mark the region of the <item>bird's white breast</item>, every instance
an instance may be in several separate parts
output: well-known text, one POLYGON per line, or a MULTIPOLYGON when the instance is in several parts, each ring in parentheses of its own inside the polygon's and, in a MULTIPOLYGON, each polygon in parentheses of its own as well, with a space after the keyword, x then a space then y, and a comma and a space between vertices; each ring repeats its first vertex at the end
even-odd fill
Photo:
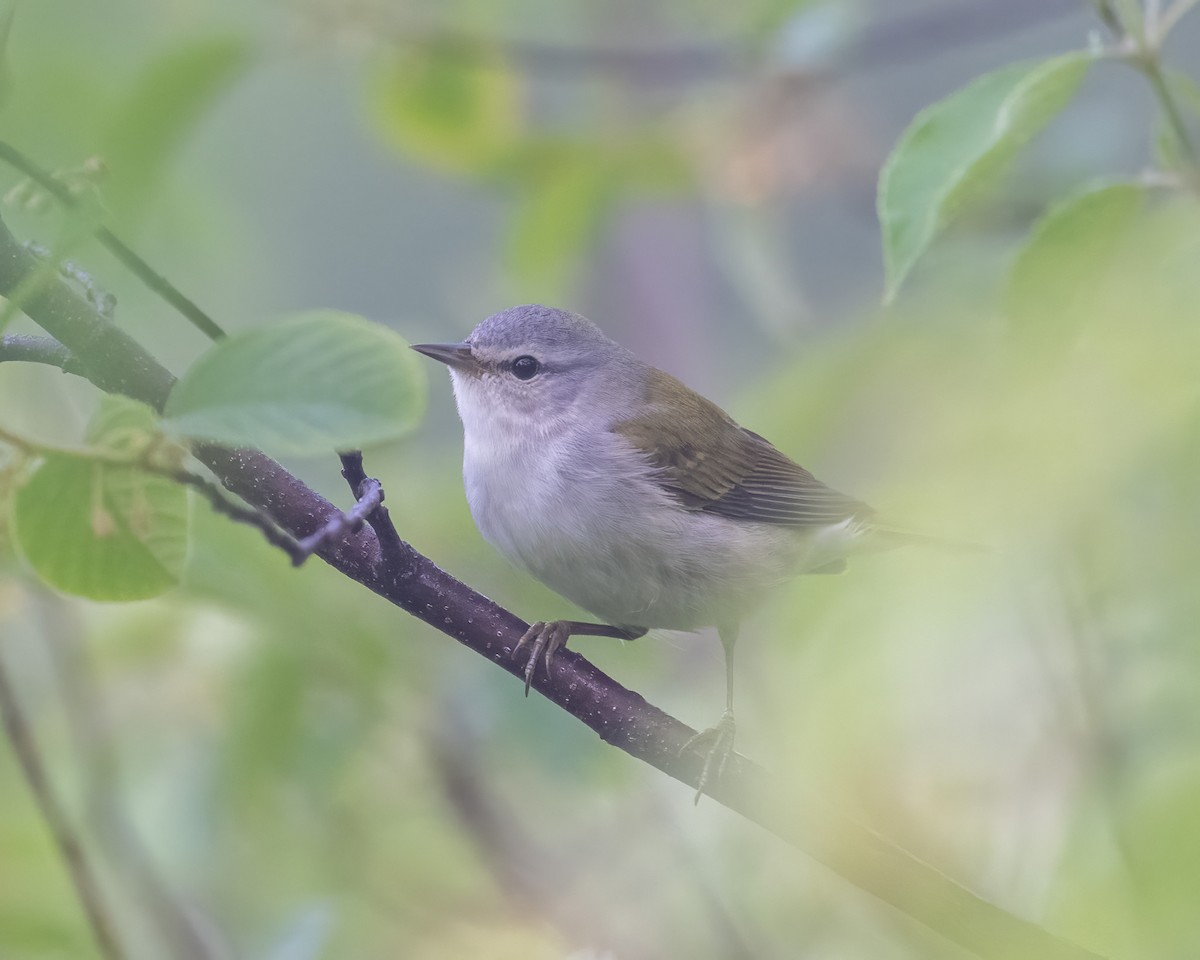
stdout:
POLYGON ((686 511, 651 478, 651 469, 637 450, 594 418, 561 416, 536 425, 492 411, 475 410, 460 390, 459 405, 464 424, 464 481, 471 512, 483 536, 508 558, 559 593, 608 622, 616 625, 686 629, 735 620, 773 583, 840 555, 840 549, 826 551, 820 539, 787 527, 731 520, 712 513, 686 511))

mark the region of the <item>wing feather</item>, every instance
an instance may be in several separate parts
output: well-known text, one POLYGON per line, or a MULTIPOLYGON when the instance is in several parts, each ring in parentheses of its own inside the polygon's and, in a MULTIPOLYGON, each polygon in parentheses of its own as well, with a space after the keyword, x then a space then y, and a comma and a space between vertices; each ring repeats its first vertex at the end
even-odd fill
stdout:
POLYGON ((759 435, 738 426, 720 408, 662 372, 654 370, 648 379, 645 414, 617 424, 613 429, 641 451, 655 469, 655 479, 687 509, 713 513, 735 519, 792 526, 824 526, 855 518, 865 519, 874 512, 868 506, 825 485, 759 435))

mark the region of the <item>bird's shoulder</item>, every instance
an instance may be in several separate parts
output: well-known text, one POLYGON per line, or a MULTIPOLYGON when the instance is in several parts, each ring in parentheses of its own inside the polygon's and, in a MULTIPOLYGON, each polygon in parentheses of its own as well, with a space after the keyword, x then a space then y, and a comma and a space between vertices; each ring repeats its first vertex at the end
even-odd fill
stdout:
POLYGON ((636 415, 618 422, 611 428, 644 456, 653 469, 652 477, 686 509, 712 513, 735 519, 795 526, 820 526, 870 516, 872 508, 827 486, 761 436, 740 426, 721 408, 668 374, 652 368, 646 378, 643 404, 636 415))

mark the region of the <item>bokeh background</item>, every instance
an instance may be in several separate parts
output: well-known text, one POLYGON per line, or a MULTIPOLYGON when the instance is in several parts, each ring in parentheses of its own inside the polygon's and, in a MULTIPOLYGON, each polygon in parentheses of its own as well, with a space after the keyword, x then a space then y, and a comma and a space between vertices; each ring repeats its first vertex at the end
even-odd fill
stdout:
MULTIPOLYGON (((114 229, 230 330, 320 306, 359 312, 416 341, 458 339, 487 314, 517 302, 548 302, 588 314, 614 337, 721 403, 828 482, 912 526, 989 545, 979 556, 914 549, 862 558, 846 576, 805 579, 781 591, 743 632, 738 661, 739 748, 786 779, 820 792, 991 900, 1111 956, 1190 957, 1200 952, 1200 646, 1198 211, 1184 192, 1164 193, 1113 247, 1108 270, 1080 280, 1050 319, 1013 307, 1005 279, 1032 222, 1056 199, 1096 177, 1137 177, 1152 163, 1160 126, 1146 81, 1122 64, 1100 64, 1074 102, 929 254, 898 300, 885 309, 874 183, 885 156, 916 112, 995 66, 1087 46, 1103 32, 1090 4, 1068 0, 497 1, 24 2, 10 23, 0 76, 0 137, 102 195, 114 229)), ((5 540, 0 550, 0 650, 54 777, 94 856, 131 956, 276 960, 363 958, 955 957, 958 951, 749 824, 619 752, 482 660, 315 562, 295 571, 281 554, 196 504, 193 554, 184 586, 157 601, 109 606, 61 598, 39 585, 5 540)), ((474 531, 458 479, 461 438, 444 372, 430 369, 429 414, 407 441, 366 453, 402 535, 443 567, 531 620, 578 612, 506 564, 474 531)), ((9 750, 0 748, 0 957, 39 960, 96 956, 67 876, 9 750)), ((698 728, 716 721, 724 689, 716 636, 657 633, 631 644, 584 638, 573 645, 653 702, 698 728)), ((0 417, 30 435, 76 443, 97 395, 54 370, 0 366, 0 417)), ((72 257, 118 298, 117 320, 179 372, 206 344, 99 249, 82 243, 72 257)), ((6 168, 4 220, 23 238, 53 242, 62 221, 6 168)), ((333 457, 288 464, 338 503, 347 502, 333 457)), ((1166 54, 1187 71, 1200 53, 1199 24, 1185 18, 1166 54)))

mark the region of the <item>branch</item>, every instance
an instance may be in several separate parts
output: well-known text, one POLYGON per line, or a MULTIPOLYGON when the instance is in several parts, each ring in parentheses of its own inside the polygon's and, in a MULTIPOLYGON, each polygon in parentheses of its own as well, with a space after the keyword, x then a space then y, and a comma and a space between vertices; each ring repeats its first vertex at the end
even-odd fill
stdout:
MULTIPOLYGON (((260 531, 268 543, 286 553, 295 566, 300 566, 324 544, 360 527, 366 518, 382 507, 383 491, 378 479, 365 479, 357 486, 362 492, 355 506, 348 513, 335 515, 314 533, 300 540, 280 528, 267 513, 232 501, 222 493, 220 488, 204 477, 181 467, 160 463, 153 457, 154 445, 136 454, 129 455, 106 449, 71 448, 45 444, 23 436, 0 426, 0 443, 16 448, 29 457, 64 455, 99 463, 131 468, 170 480, 195 490, 208 501, 214 511, 236 522, 251 526, 260 531)), ((55 344, 50 338, 28 338, 55 344)))
MULTIPOLYGON (((399 569, 405 557, 405 545, 392 522, 387 508, 382 505, 382 490, 379 505, 367 515, 367 521, 375 532, 380 544, 383 561, 389 568, 399 569)), ((343 466, 342 475, 346 480, 355 496, 359 496, 359 491, 368 480, 363 467, 363 457, 361 451, 356 450, 339 454, 343 466)))
MULTIPOLYGON (((763 768, 739 755, 732 758, 720 781, 705 788, 713 799, 780 836, 853 883, 983 958, 1037 960, 1097 960, 1097 956, 993 905, 812 793, 782 793, 781 787, 763 768)), ((511 657, 528 624, 445 572, 402 540, 392 547, 396 559, 386 563, 377 532, 366 526, 320 544, 316 553, 337 570, 523 680, 523 666, 511 657)), ((556 656, 552 670, 535 675, 532 687, 597 733, 601 739, 695 789, 704 759, 683 747, 696 732, 613 680, 576 652, 565 648, 556 656)), ((122 392, 161 410, 175 377, 125 332, 105 322, 71 289, 57 280, 32 295, 24 308, 31 318, 86 362, 87 377, 102 389, 122 392)), ((229 489, 299 539, 310 536, 340 515, 338 509, 260 451, 198 444, 195 452, 229 489)), ((20 243, 0 223, 0 294, 12 289, 35 264, 20 243)))
POLYGON ((1158 20, 1157 31, 1157 39, 1161 44, 1178 23, 1180 19, 1196 6, 1197 0, 1177 0, 1174 4, 1165 11, 1158 20))
POLYGON ((62 804, 52 788, 35 741, 17 700, 2 660, 0 660, 0 710, 7 736, 42 816, 52 835, 82 906, 101 954, 107 960, 123 960, 125 954, 118 943, 113 920, 109 915, 100 893, 99 884, 85 852, 80 838, 70 823, 62 804))
POLYGON ((1182 114, 1168 85, 1157 51, 1146 50, 1144 55, 1135 59, 1136 64, 1146 76, 1150 83, 1155 96, 1158 100, 1174 136, 1184 155, 1189 171, 1194 174, 1197 166, 1198 158, 1196 149, 1182 114))
POLYGON ((365 479, 358 485, 359 497, 354 507, 345 513, 336 513, 318 530, 300 540, 278 527, 268 514, 233 502, 221 493, 220 489, 203 477, 183 469, 160 468, 151 463, 134 461, 132 465, 193 488, 206 498, 215 511, 235 521, 252 526, 259 530, 268 542, 288 555, 294 566, 300 566, 321 547, 351 532, 356 532, 369 517, 382 508, 383 492, 380 482, 375 479, 365 479))
POLYGON ((258 529, 269 544, 281 550, 288 555, 294 566, 300 566, 312 553, 313 549, 306 549, 291 535, 277 526, 268 515, 258 510, 246 507, 232 501, 222 493, 219 488, 202 476, 183 469, 165 469, 151 471, 195 490, 206 499, 214 511, 236 522, 245 524, 258 529))
POLYGON ((1162 49, 1164 41, 1175 24, 1189 9, 1194 0, 1182 0, 1165 14, 1160 15, 1157 5, 1147 5, 1143 20, 1134 27, 1120 17, 1111 0, 1091 0, 1097 13, 1118 40, 1117 55, 1144 75, 1148 81, 1181 153, 1186 182, 1195 188, 1200 186, 1200 158, 1182 113, 1171 90, 1162 62, 1162 49))
POLYGON ((349 532, 360 530, 367 517, 379 509, 383 499, 383 491, 380 482, 375 479, 366 479, 356 488, 358 498, 354 507, 345 513, 338 514, 328 520, 322 528, 299 542, 305 558, 312 555, 322 544, 333 541, 349 532))
POLYGON ((0 362, 11 361, 30 362, 58 367, 65 373, 82 374, 82 366, 65 346, 52 338, 38 336, 6 335, 0 338, 0 362))

